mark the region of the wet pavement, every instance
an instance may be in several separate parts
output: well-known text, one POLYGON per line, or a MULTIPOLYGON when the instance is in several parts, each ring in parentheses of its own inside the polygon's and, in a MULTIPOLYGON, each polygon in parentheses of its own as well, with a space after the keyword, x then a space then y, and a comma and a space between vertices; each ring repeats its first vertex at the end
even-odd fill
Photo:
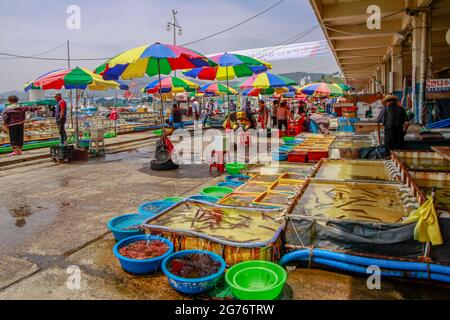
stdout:
MULTIPOLYGON (((138 206, 144 202, 161 199, 171 196, 185 196, 197 194, 203 187, 216 184, 222 178, 210 175, 208 165, 182 166, 179 171, 155 172, 150 169, 151 146, 132 151, 109 155, 105 158, 88 162, 63 165, 50 164, 31 166, 25 171, 21 169, 13 169, 2 172, 2 190, 0 197, 0 299, 188 299, 171 289, 163 275, 136 277, 123 272, 112 253, 114 241, 106 226, 107 221, 118 215, 136 212, 138 206), (69 282, 72 268, 80 269, 81 283, 79 288, 72 288, 69 282)), ((444 288, 392 281, 382 283, 382 290, 368 290, 365 278, 324 271, 298 269, 289 275, 288 283, 294 299, 429 299, 450 298, 450 291, 444 288)))

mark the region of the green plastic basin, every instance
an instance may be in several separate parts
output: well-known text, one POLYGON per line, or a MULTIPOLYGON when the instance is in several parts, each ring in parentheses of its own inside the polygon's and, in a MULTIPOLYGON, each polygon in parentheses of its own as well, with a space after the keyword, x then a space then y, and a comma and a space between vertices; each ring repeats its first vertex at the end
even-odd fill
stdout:
POLYGON ((230 163, 225 165, 226 171, 230 174, 239 174, 248 167, 247 166, 247 165, 243 163, 230 163))
POLYGON ((216 197, 220 199, 226 196, 234 191, 233 189, 225 187, 211 186, 212 187, 207 187, 202 190, 201 193, 202 194, 207 196, 211 196, 216 197))
POLYGON ((234 297, 240 300, 272 300, 276 299, 280 296, 285 284, 287 280, 287 272, 280 266, 274 263, 266 261, 250 261, 237 264, 229 269, 225 276, 226 282, 231 288, 234 297))
POLYGON ((295 140, 295 137, 286 136, 282 138, 284 142, 287 142, 295 140))

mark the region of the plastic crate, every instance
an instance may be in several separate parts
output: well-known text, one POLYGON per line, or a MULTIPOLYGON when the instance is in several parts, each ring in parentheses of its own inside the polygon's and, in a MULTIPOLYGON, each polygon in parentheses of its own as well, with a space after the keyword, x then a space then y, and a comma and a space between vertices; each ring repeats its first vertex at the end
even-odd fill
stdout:
POLYGON ((308 158, 308 153, 306 152, 293 151, 288 154, 288 162, 306 163, 308 158))
POLYGON ((318 162, 322 159, 324 158, 328 158, 329 154, 328 151, 309 151, 308 154, 308 162, 318 162))
POLYGON ((55 161, 73 161, 75 158, 75 150, 74 146, 54 146, 50 148, 51 159, 55 161))

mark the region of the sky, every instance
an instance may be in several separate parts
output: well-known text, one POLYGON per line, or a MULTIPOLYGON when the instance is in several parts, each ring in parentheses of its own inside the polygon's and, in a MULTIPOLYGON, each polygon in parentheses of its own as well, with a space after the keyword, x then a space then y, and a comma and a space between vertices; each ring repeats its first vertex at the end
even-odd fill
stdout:
MULTIPOLYGON (((183 35, 177 39, 178 44, 188 43, 222 30, 243 21, 274 4, 279 0, 94 0, 2 0, 0 4, 0 52, 29 56, 37 54, 56 47, 70 39, 72 58, 106 58, 138 46, 155 42, 172 43, 174 35, 166 30, 167 21, 172 21, 172 8, 178 11, 177 20, 183 28, 183 35), (69 30, 65 24, 70 15, 66 12, 69 5, 77 5, 81 10, 81 30, 69 30)), ((308 0, 285 0, 282 4, 242 26, 210 39, 188 46, 188 47, 204 54, 274 46, 318 24, 308 0)), ((66 61, 48 61, 24 59, 11 59, 0 56, 0 92, 22 89, 25 82, 29 81, 46 72, 68 66, 66 61)), ((285 73, 298 71, 331 73, 339 71, 334 58, 331 54, 326 56, 287 60, 274 62, 273 73, 285 73)), ((297 42, 323 40, 324 36, 320 28, 297 42)), ((67 58, 66 48, 61 48, 42 57, 67 58)), ((105 61, 72 62, 72 64, 93 69, 105 61)))

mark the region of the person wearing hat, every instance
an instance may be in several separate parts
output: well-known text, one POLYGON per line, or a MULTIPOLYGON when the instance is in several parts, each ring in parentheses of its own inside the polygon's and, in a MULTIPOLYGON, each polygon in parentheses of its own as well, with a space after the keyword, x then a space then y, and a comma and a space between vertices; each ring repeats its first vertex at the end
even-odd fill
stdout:
POLYGON ((380 129, 380 123, 383 123, 385 132, 385 142, 386 152, 388 156, 392 150, 399 150, 404 149, 405 145, 404 136, 406 135, 409 125, 408 118, 406 112, 402 107, 398 105, 398 100, 396 96, 392 95, 387 95, 382 101, 384 107, 377 120, 378 124, 378 137, 379 141, 381 140, 380 129))

